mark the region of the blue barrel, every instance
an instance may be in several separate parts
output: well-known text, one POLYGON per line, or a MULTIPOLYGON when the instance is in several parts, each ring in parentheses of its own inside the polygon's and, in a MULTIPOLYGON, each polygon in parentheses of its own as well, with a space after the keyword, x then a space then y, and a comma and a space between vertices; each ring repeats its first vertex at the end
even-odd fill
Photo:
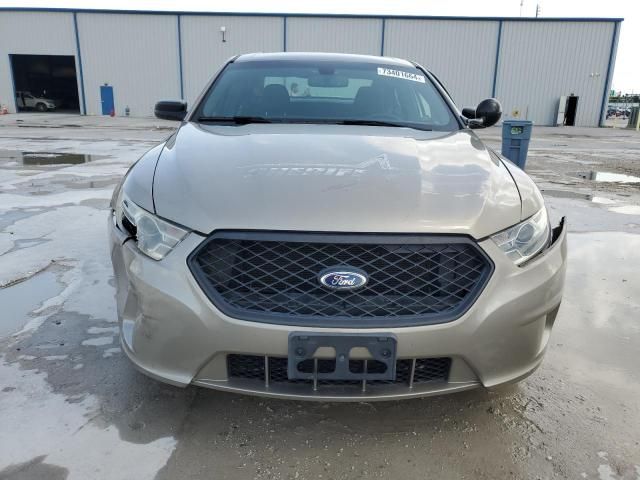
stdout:
POLYGON ((509 159, 519 167, 524 170, 532 131, 533 122, 524 120, 504 120, 502 127, 502 155, 509 159))

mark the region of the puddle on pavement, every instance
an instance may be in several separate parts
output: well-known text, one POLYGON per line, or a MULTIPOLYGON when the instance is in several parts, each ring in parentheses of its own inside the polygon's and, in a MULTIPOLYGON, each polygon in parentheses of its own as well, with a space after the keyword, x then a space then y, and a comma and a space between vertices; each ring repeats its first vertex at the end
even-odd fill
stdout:
POLYGON ((43 301, 56 295, 62 290, 61 286, 56 280, 56 275, 50 272, 42 272, 22 282, 4 288, 0 288, 0 305, 2 305, 2 312, 0 315, 0 338, 7 336, 20 330, 31 320, 29 313, 38 307, 43 301))
POLYGON ((635 183, 640 183, 640 177, 624 174, 599 171, 589 171, 585 172, 576 172, 569 175, 582 179, 599 182, 620 183, 628 184, 635 183))
POLYGON ((69 188, 76 189, 81 189, 104 188, 109 186, 116 185, 120 181, 121 177, 114 177, 105 179, 95 180, 77 181, 65 182, 64 185, 69 188))
POLYGON ((545 196, 549 196, 557 198, 563 198, 578 199, 587 201, 598 204, 605 205, 612 205, 617 203, 616 201, 608 198, 585 193, 564 190, 546 189, 542 189, 541 191, 545 196))
POLYGON ((638 205, 622 205, 624 206, 619 206, 608 209, 612 212, 628 215, 640 215, 640 206, 638 205))
POLYGON ((579 199, 584 200, 591 201, 593 197, 591 194, 586 194, 577 192, 561 190, 545 189, 540 190, 545 196, 549 196, 557 198, 566 198, 579 199))
POLYGON ((25 186, 22 190, 30 195, 48 195, 72 189, 99 189, 114 186, 121 180, 120 176, 95 179, 89 179, 82 177, 59 175, 60 178, 52 179, 44 179, 44 181, 24 183, 25 186))
POLYGON ((10 210, 5 212, 0 215, 0 231, 4 231, 7 227, 23 219, 25 219, 37 214, 40 213, 38 210, 31 211, 17 210, 10 210))
POLYGON ((86 163, 108 157, 104 156, 74 153, 54 152, 34 152, 22 151, 0 150, 0 164, 7 163, 14 167, 15 163, 19 166, 44 166, 67 165, 74 165, 86 163))
MULTIPOLYGON (((561 338, 564 345, 582 350, 585 354, 586 365, 593 361, 605 376, 605 381, 627 386, 634 377, 640 381, 640 372, 631 365, 637 365, 637 340, 640 333, 640 326, 637 321, 638 302, 640 286, 636 280, 637 266, 640 259, 640 235, 619 232, 569 234, 569 240, 571 247, 568 251, 568 264, 566 286, 559 318, 553 333, 555 339, 561 338)), ((586 368, 591 379, 598 379, 598 373, 586 368)))

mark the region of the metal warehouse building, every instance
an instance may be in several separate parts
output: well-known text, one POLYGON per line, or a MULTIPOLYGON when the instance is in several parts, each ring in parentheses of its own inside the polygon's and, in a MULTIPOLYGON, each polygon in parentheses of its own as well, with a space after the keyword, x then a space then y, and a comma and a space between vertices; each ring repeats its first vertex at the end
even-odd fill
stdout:
POLYGON ((28 95, 56 98, 60 110, 95 115, 111 113, 124 116, 127 106, 131 116, 151 116, 156 100, 182 98, 191 103, 221 64, 233 55, 250 52, 297 51, 345 52, 400 57, 416 61, 430 70, 443 81, 459 106, 473 106, 486 97, 496 97, 501 101, 506 118, 516 117, 529 119, 540 125, 555 125, 561 97, 574 95, 575 126, 597 126, 602 124, 612 77, 621 19, 591 18, 514 18, 339 16, 78 10, 2 9, 0 13, 0 102, 12 112, 28 104, 28 95))

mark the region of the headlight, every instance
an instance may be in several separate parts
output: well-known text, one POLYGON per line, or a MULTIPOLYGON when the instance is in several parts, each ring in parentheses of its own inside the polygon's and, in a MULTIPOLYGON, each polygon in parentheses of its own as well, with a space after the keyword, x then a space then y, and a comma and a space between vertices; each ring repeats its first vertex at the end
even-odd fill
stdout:
POLYGON ((190 232, 174 224, 161 219, 132 202, 121 189, 116 202, 115 215, 118 226, 121 230, 126 231, 135 238, 139 251, 156 260, 161 260, 190 232))
POLYGON ((494 235, 491 238, 507 255, 516 265, 520 265, 533 257, 546 247, 550 240, 550 234, 551 232, 546 208, 544 206, 539 212, 523 222, 494 235))

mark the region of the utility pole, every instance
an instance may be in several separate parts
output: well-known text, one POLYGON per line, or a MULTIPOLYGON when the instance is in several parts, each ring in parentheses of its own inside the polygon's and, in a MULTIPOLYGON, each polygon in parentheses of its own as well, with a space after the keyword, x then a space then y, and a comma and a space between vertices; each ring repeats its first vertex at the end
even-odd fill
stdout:
POLYGON ((520 17, 522 16, 522 12, 524 1, 525 0, 520 0, 520 11, 519 15, 520 17))
POLYGON ((536 10, 535 17, 538 18, 541 12, 540 4, 536 4, 536 10))

